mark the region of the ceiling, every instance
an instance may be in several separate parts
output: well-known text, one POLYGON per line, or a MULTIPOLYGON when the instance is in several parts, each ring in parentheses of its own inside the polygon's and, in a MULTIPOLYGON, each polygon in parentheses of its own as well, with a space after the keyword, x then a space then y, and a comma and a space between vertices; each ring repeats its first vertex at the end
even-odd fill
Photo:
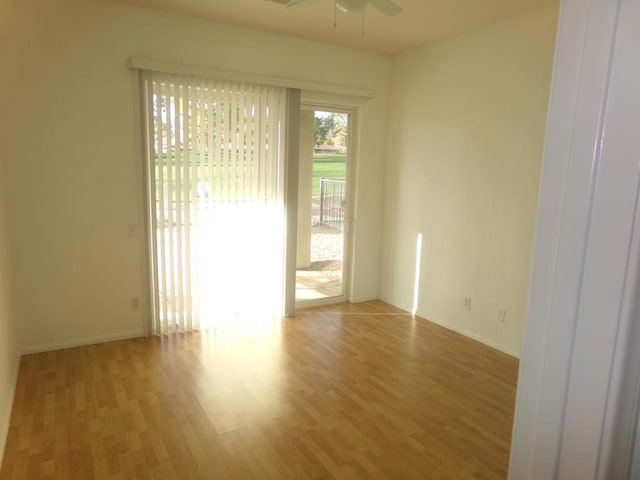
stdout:
POLYGON ((393 0, 404 9, 399 16, 389 18, 370 6, 366 11, 364 37, 362 33, 362 14, 350 15, 338 14, 336 27, 334 29, 334 0, 316 0, 307 6, 287 9, 284 5, 263 0, 111 0, 195 17, 325 43, 383 54, 393 54, 434 41, 441 38, 520 15, 548 5, 557 4, 557 0, 393 0))

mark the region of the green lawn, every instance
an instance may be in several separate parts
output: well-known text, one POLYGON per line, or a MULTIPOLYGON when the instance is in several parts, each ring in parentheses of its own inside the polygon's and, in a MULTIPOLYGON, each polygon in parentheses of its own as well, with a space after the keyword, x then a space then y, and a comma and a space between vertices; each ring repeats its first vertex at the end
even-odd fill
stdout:
POLYGON ((317 198, 320 194, 320 178, 342 179, 346 179, 346 154, 332 154, 323 153, 319 154, 314 154, 313 161, 313 184, 312 195, 317 198))
MULTIPOLYGON (((346 179, 346 154, 331 154, 323 153, 321 154, 315 154, 313 158, 313 183, 312 194, 314 198, 320 196, 320 178, 341 179, 346 179)), ((162 168, 165 183, 167 180, 167 170, 168 168, 166 164, 167 160, 165 154, 162 167, 156 163, 156 185, 159 186, 159 169, 162 168)), ((172 190, 175 195, 175 172, 173 172, 173 186, 172 190)), ((182 182, 184 182, 184 178, 181 178, 182 182)))

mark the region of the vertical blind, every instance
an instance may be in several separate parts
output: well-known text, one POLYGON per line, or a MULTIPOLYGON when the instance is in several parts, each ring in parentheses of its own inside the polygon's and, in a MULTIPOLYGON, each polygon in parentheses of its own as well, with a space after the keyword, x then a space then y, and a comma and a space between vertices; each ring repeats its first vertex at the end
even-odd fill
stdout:
POLYGON ((153 324, 155 333, 206 328, 236 322, 241 319, 281 315, 283 298, 283 237, 284 221, 282 157, 286 108, 286 88, 212 80, 142 71, 146 108, 148 200, 151 237, 151 263, 153 291, 153 324))

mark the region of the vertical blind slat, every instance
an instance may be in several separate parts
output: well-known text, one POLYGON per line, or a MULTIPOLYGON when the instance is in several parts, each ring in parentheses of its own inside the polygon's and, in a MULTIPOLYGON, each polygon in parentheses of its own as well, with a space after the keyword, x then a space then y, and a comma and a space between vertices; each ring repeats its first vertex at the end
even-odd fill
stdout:
MULTIPOLYGON (((150 74, 147 72, 142 72, 142 87, 144 90, 144 97, 146 100, 146 121, 147 145, 146 152, 152 159, 157 147, 154 140, 158 138, 157 131, 159 125, 155 120, 154 110, 157 106, 150 80, 150 74)), ((148 181, 147 188, 147 192, 149 196, 149 217, 151 231, 155 233, 158 229, 157 210, 157 191, 156 187, 157 177, 157 173, 154 161, 148 169, 147 174, 148 181)), ((152 330, 157 332, 161 326, 156 323, 160 317, 159 312, 159 296, 154 288, 151 293, 151 313, 153 321, 152 330)), ((153 286, 158 284, 158 277, 157 266, 155 262, 151 262, 150 272, 153 286)), ((158 240, 155 234, 150 237, 151 242, 150 251, 152 257, 156 257, 158 249, 158 240)))
POLYGON ((160 280, 159 285, 155 288, 159 289, 158 294, 161 299, 160 317, 157 321, 161 322, 161 331, 166 331, 168 327, 168 299, 167 288, 166 257, 166 241, 165 234, 167 219, 165 206, 168 201, 165 197, 165 163, 169 160, 165 160, 164 153, 166 150, 166 123, 163 117, 163 102, 164 104, 164 117, 167 118, 169 97, 165 94, 165 86, 161 84, 158 91, 156 108, 157 142, 158 149, 155 153, 156 164, 159 172, 159 184, 156 185, 156 190, 160 201, 156 203, 156 214, 157 222, 163 227, 157 231, 158 247, 159 254, 157 263, 160 280))
POLYGON ((233 194, 232 181, 232 153, 234 142, 232 126, 232 121, 234 112, 233 91, 233 87, 230 83, 225 90, 226 96, 226 110, 227 116, 225 122, 226 137, 224 143, 226 174, 226 195, 227 203, 233 202, 235 199, 233 194))
POLYGON ((183 91, 184 87, 180 85, 176 85, 176 128, 175 178, 174 182, 175 188, 175 212, 176 216, 175 241, 175 264, 176 272, 175 279, 176 299, 175 303, 176 307, 176 315, 175 322, 176 328, 183 328, 184 322, 183 261, 184 204, 182 196, 182 166, 184 162, 184 154, 183 141, 185 129, 184 108, 184 101, 186 96, 183 91))
POLYGON ((220 181, 221 177, 220 164, 221 163, 218 139, 219 120, 219 97, 214 99, 213 88, 209 88, 207 94, 209 128, 208 129, 208 139, 211 155, 208 172, 208 181, 214 190, 209 203, 209 208, 212 208, 214 200, 217 202, 221 201, 221 186, 220 181), (216 112, 216 116, 214 119, 214 112, 216 112))
POLYGON ((170 83, 169 86, 168 118, 167 125, 167 149, 168 155, 167 184, 166 188, 169 199, 167 212, 168 216, 167 239, 167 250, 168 254, 167 269, 168 298, 170 322, 171 327, 175 328, 176 313, 175 264, 174 251, 175 219, 174 180, 175 152, 175 140, 176 112, 175 108, 176 100, 175 87, 174 83, 170 83))
POLYGON ((266 141, 266 112, 267 108, 266 103, 265 87, 260 87, 261 93, 258 106, 258 116, 259 130, 258 137, 260 140, 258 156, 257 160, 258 166, 257 176, 258 192, 259 198, 263 198, 266 194, 265 190, 266 186, 265 169, 265 153, 264 149, 266 141))
POLYGON ((192 329, 191 280, 190 282, 191 272, 190 274, 191 245, 192 211, 193 201, 190 187, 191 173, 193 169, 192 165, 197 161, 194 156, 193 141, 194 136, 193 127, 193 121, 194 97, 196 90, 193 86, 189 86, 187 95, 185 99, 186 105, 185 111, 187 116, 185 141, 186 145, 185 152, 185 159, 182 170, 183 188, 183 209, 184 213, 183 242, 184 253, 183 260, 183 316, 184 328, 188 330, 192 329))

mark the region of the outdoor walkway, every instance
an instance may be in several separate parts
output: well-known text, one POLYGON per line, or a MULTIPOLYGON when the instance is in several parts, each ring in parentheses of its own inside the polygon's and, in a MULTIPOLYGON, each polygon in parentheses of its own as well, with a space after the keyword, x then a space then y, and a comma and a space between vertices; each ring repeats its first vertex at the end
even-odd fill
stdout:
POLYGON ((319 224, 315 217, 311 240, 311 267, 296 270, 296 300, 312 300, 339 296, 343 294, 342 281, 343 234, 341 229, 319 224))
POLYGON ((296 300, 312 300, 324 298, 334 297, 342 295, 342 282, 340 276, 335 275, 336 272, 330 272, 330 273, 312 270, 298 270, 296 273, 296 300))

